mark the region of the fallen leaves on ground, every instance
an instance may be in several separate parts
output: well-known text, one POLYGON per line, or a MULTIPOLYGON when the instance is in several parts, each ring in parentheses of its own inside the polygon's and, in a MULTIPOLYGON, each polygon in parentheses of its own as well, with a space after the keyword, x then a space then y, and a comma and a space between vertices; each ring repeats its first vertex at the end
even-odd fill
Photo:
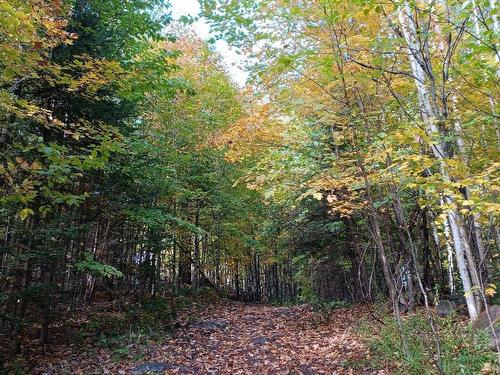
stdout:
MULTIPOLYGON (((279 307, 228 302, 208 307, 197 314, 196 321, 179 330, 173 335, 158 342, 151 343, 141 360, 133 360, 133 355, 118 361, 113 361, 110 354, 105 351, 96 352, 94 361, 84 358, 85 354, 80 352, 80 357, 74 353, 65 359, 66 363, 65 368, 73 374, 130 374, 132 369, 139 368, 143 363, 162 364, 165 374, 298 374, 306 375, 319 374, 385 374, 385 371, 375 371, 366 366, 369 361, 369 351, 354 331, 361 317, 366 314, 362 306, 335 310, 329 313, 329 319, 323 320, 307 306, 279 307)), ((52 362, 51 366, 43 368, 39 367, 39 373, 51 374, 66 373, 57 371, 61 364, 52 362)))

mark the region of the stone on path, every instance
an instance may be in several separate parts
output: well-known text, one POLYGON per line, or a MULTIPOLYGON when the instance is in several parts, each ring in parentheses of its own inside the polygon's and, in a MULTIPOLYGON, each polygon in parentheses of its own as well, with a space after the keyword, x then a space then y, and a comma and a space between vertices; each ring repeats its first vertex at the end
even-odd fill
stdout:
POLYGON ((227 327, 229 323, 227 321, 223 320, 208 320, 204 321, 201 321, 193 324, 193 327, 203 329, 209 330, 210 331, 214 331, 218 329, 223 329, 227 327))
POLYGON ((193 369, 186 366, 179 365, 159 362, 148 362, 137 366, 129 371, 134 375, 155 374, 164 374, 168 370, 175 370, 175 373, 183 374, 188 373, 192 373, 193 369))
POLYGON ((149 362, 137 366, 134 368, 130 370, 133 375, 139 375, 151 373, 164 373, 167 369, 171 369, 177 367, 175 366, 170 364, 157 362, 149 362))
POLYGON ((265 336, 260 336, 253 339, 252 342, 255 346, 262 346, 267 344, 270 342, 270 338, 269 338, 265 336))

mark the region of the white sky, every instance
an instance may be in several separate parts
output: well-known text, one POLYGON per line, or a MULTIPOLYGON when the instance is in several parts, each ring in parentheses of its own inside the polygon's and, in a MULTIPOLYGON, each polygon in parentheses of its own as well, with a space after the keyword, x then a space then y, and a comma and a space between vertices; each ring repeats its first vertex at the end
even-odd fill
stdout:
MULTIPOLYGON (((215 44, 216 51, 221 54, 229 72, 234 81, 241 87, 243 87, 247 79, 247 74, 242 67, 242 56, 237 54, 234 50, 231 49, 225 41, 219 40, 215 44)), ((188 15, 197 16, 200 10, 199 4, 197 0, 170 0, 173 19, 177 20, 184 15, 188 15)), ((202 18, 191 26, 196 33, 203 39, 206 40, 211 37, 207 23, 202 18)))

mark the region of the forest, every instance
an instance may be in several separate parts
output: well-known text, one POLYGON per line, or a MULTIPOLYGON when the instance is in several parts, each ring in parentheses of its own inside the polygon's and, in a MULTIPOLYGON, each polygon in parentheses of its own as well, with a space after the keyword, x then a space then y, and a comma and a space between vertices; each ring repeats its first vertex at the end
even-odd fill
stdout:
POLYGON ((462 374, 500 374, 500 203, 500 23, 497 0, 200 0, 196 13, 174 18, 175 5, 167 0, 0 0, 0 374, 462 374), (246 84, 238 85, 216 43, 222 42, 238 53, 245 70, 246 84), (210 39, 198 35, 200 21, 210 29, 210 39))

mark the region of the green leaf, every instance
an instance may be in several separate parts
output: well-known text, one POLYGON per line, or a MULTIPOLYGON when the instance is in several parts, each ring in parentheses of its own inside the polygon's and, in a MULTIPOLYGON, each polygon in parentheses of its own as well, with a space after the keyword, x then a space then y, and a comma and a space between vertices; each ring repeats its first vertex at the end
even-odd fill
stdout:
POLYGON ((24 208, 19 212, 19 216, 21 220, 25 220, 28 216, 32 215, 35 212, 32 209, 28 208, 24 208))

